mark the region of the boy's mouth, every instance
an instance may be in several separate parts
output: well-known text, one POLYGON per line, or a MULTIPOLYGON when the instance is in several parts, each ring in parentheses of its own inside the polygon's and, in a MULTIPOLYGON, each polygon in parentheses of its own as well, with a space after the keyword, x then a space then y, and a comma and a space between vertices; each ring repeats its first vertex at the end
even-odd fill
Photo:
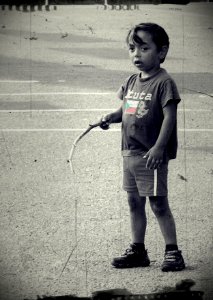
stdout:
POLYGON ((135 60, 134 63, 134 65, 138 66, 136 65, 142 65, 142 62, 139 60, 135 60))
POLYGON ((141 61, 137 60, 136 61, 135 59, 134 64, 136 67, 141 67, 143 65, 141 61))

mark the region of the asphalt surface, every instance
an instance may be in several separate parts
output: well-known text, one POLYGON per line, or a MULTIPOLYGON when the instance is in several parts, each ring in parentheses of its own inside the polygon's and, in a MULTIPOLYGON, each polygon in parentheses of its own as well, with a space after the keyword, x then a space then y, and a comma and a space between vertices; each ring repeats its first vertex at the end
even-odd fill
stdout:
POLYGON ((37 295, 59 295, 74 294, 78 296, 90 296, 95 291, 104 289, 125 288, 135 295, 160 291, 166 286, 174 287, 177 281, 189 278, 196 281, 194 289, 205 291, 204 300, 213 298, 212 245, 212 204, 213 148, 212 99, 213 95, 212 78, 212 31, 212 2, 186 5, 145 5, 134 11, 119 11, 105 10, 100 6, 61 6, 55 11, 38 11, 25 13, 16 11, 0 11, 0 105, 1 149, 0 170, 1 174, 0 247, 0 300, 35 299, 37 295), (176 222, 179 246, 183 253, 187 267, 185 271, 173 273, 162 273, 160 269, 164 251, 164 244, 156 221, 147 202, 148 222, 146 244, 151 260, 151 267, 116 271, 110 264, 112 257, 121 254, 131 241, 128 207, 125 194, 122 190, 122 164, 120 152, 120 125, 112 125, 109 131, 93 130, 79 142, 73 160, 75 174, 71 173, 67 160, 73 141, 81 132, 107 112, 117 108, 120 104, 116 97, 116 91, 125 78, 135 71, 128 59, 128 55, 124 40, 129 27, 143 21, 157 22, 166 29, 170 37, 171 46, 164 66, 177 82, 182 99, 178 109, 179 149, 177 160, 170 162, 169 185, 169 198, 176 222))

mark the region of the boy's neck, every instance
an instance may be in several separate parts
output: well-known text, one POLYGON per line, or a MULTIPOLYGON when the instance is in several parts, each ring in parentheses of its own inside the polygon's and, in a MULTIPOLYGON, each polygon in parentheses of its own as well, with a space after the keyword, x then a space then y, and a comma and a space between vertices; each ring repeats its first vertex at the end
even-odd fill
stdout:
POLYGON ((159 67, 155 69, 153 69, 149 72, 147 72, 141 71, 140 74, 140 78, 145 79, 150 77, 156 74, 160 69, 160 67, 159 67))

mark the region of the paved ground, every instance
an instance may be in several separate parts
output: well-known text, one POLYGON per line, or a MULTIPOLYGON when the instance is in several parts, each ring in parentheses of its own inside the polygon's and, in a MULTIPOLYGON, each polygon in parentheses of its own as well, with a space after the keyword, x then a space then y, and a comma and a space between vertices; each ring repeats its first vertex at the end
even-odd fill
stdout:
POLYGON ((164 286, 174 286, 179 279, 191 278, 197 282, 195 289, 205 291, 205 299, 212 299, 212 179, 213 173, 212 80, 212 3, 183 6, 167 5, 145 5, 134 11, 105 11, 100 7, 58 7, 58 11, 25 13, 14 11, 0 11, 0 87, 1 157, 0 264, 0 299, 9 300, 29 298, 35 299, 37 295, 56 295, 75 294, 79 296, 90 296, 96 289, 125 288, 135 294, 149 293, 161 290, 164 286), (71 174, 67 161, 72 142, 90 122, 96 122, 102 115, 118 106, 115 96, 115 92, 124 79, 134 70, 129 62, 124 40, 129 26, 142 21, 154 21, 165 27, 171 37, 171 48, 164 66, 176 80, 183 100, 178 110, 179 148, 178 158, 170 164, 170 174, 169 181, 171 206, 176 219, 179 243, 187 264, 186 271, 172 274, 161 274, 160 265, 163 257, 164 245, 156 222, 147 204, 148 226, 146 243, 152 263, 150 269, 116 270, 109 265, 112 257, 121 253, 130 242, 129 216, 125 195, 121 186, 120 127, 115 125, 108 131, 94 130, 79 143, 74 159, 75 175, 71 174))

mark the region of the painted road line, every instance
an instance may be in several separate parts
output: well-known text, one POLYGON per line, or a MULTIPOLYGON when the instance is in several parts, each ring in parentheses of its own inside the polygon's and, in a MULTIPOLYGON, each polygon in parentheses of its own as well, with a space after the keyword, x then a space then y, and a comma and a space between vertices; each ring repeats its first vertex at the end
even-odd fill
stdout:
POLYGON ((201 129, 197 128, 185 128, 187 129, 182 128, 178 128, 178 131, 183 132, 213 132, 213 129, 209 128, 199 128, 201 129))
MULTIPOLYGON (((47 95, 112 95, 116 94, 116 91, 112 92, 41 92, 15 93, 0 93, 0 97, 3 96, 28 96, 47 95)), ((16 83, 14 82, 21 83, 39 83, 39 81, 15 81, 10 83, 16 83)), ((213 97, 213 95, 209 94, 201 94, 203 95, 199 95, 199 97, 213 97)), ((0 81, 0 83, 5 83, 10 81, 0 81)), ((66 81, 60 80, 56 81, 59 82, 64 82, 66 81)))
MULTIPOLYGON (((79 129, 81 128, 27 128, 29 129, 21 128, 10 128, 8 129, 0 129, 1 132, 81 132, 85 131, 85 127, 83 130, 83 128, 79 129)), ((108 132, 110 131, 104 131, 101 129, 93 129, 93 133, 95 131, 99 131, 108 132)), ((109 130, 115 132, 120 131, 120 129, 116 129, 114 128, 109 130)))
POLYGON ((27 110, 29 109, 23 110, 8 110, 10 109, 4 110, 0 110, 0 113, 23 113, 42 112, 75 112, 92 112, 109 111, 113 111, 113 109, 116 110, 116 108, 108 109, 110 108, 102 108, 98 109, 94 108, 95 109, 35 109, 27 110))
POLYGON ((182 112, 194 112, 192 111, 197 112, 212 112, 213 109, 196 109, 187 108, 183 109, 177 109, 177 111, 182 112))
MULTIPOLYGON (((9 96, 13 97, 14 96, 34 96, 51 95, 89 95, 114 95, 116 94, 116 90, 115 92, 41 92, 17 93, 0 93, 0 97, 9 96)), ((199 95, 199 97, 213 97, 213 95, 209 94, 201 94, 203 95, 199 95)), ((25 81, 25 83, 39 83, 39 81, 25 81)), ((3 81, 0 81, 0 83, 3 83, 3 81)), ((57 81, 60 82, 65 82, 63 81, 57 81)), ((24 83, 20 81, 19 83, 24 83)))
MULTIPOLYGON (((36 80, 0 80, 0 83, 43 83, 43 82, 36 80)), ((65 81, 67 80, 59 79, 61 80, 56 80, 56 82, 63 83, 67 82, 65 81)))
MULTIPOLYGON (((10 109, 0 110, 0 113, 29 113, 36 112, 40 113, 45 112, 43 113, 50 112, 95 112, 108 111, 112 111, 112 112, 118 108, 95 108, 85 109, 77 108, 75 109, 30 109, 32 110, 26 109, 10 109)), ((179 109, 176 111, 181 112, 212 112, 212 109, 193 109, 187 108, 189 109, 179 109)))
POLYGON ((0 83, 38 83, 41 81, 33 80, 0 80, 0 83))
MULTIPOLYGON (((1 132, 81 132, 85 131, 85 128, 44 128, 7 128, 3 129, 0 129, 1 132)), ((197 129, 199 128, 189 128, 183 129, 185 128, 179 128, 178 131, 183 132, 213 132, 213 129, 209 128, 205 129, 206 128, 197 129)), ((109 132, 117 132, 121 131, 121 129, 113 128, 112 129, 105 131, 104 131, 101 129, 95 129, 92 131, 98 131, 111 133, 109 132)))
POLYGON ((113 95, 116 93, 108 92, 36 92, 32 93, 0 93, 0 97, 5 96, 34 96, 51 95, 84 95, 113 95))

